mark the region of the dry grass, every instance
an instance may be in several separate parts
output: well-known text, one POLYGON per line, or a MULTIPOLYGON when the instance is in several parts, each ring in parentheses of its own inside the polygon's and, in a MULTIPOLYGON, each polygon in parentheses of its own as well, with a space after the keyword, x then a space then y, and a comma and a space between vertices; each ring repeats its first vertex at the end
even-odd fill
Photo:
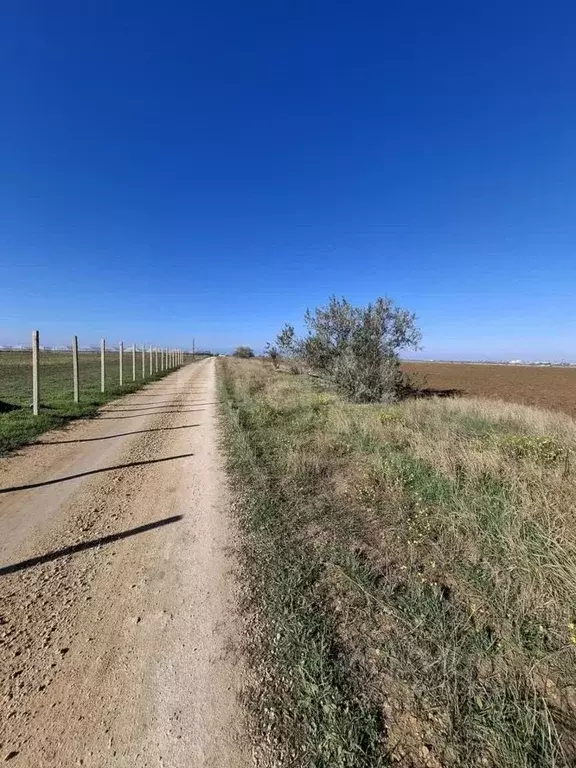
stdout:
MULTIPOLYGON (((261 701, 274 701, 276 716, 272 730, 281 764, 351 766, 396 764, 402 766, 568 766, 576 764, 576 539, 574 465, 576 458, 576 423, 566 416, 519 405, 479 399, 418 399, 387 407, 347 405, 309 379, 276 373, 258 363, 235 363, 226 367, 226 399, 246 456, 259 475, 260 491, 255 491, 249 512, 252 571, 261 587, 254 592, 260 612, 282 637, 294 634, 296 643, 260 656, 261 669, 277 671, 268 682, 263 674, 261 701), (312 732, 287 711, 296 712, 303 695, 315 704, 306 710, 312 732), (314 642, 314 663, 310 665, 309 621, 322 633, 324 656, 314 642), (323 707, 346 707, 353 721, 329 719, 323 707), (294 669, 303 669, 315 693, 305 692, 294 683, 294 669), (331 685, 319 685, 318 674, 331 669, 331 685), (314 739, 325 745, 318 753, 314 739), (275 583, 271 601, 268 584, 275 583)), ((250 473, 244 465, 244 477, 250 488, 250 473)))

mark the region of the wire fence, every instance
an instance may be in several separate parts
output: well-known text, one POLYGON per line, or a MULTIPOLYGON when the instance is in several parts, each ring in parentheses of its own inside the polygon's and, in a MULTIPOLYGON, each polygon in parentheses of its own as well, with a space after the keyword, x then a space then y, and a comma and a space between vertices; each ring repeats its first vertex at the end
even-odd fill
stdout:
POLYGON ((41 347, 39 331, 33 331, 31 347, 25 348, 0 350, 0 410, 30 406, 33 414, 38 415, 42 407, 54 407, 69 402, 76 403, 133 389, 144 381, 154 379, 195 359, 195 354, 182 349, 165 346, 132 344, 127 346, 122 342, 112 348, 103 338, 99 349, 81 349, 78 344, 78 337, 74 336, 70 347, 65 349, 48 349, 41 347))

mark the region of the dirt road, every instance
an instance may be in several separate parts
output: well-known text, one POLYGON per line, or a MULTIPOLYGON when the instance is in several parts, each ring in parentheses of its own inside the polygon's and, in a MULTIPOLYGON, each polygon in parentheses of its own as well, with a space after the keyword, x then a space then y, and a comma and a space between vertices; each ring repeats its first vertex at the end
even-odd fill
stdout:
POLYGON ((217 449, 214 360, 192 364, 139 392, 108 405, 97 419, 44 435, 40 443, 0 462, 0 760, 16 767, 88 766, 191 768, 206 766, 232 768, 249 765, 242 737, 242 716, 237 697, 241 682, 233 565, 233 525, 227 513, 226 489, 217 449))

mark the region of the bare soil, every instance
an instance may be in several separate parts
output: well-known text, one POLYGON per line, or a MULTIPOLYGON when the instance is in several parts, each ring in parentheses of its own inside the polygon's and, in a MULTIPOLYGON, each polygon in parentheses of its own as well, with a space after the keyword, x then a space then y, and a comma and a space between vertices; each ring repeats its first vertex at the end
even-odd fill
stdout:
POLYGON ((576 416, 576 368, 492 365, 455 363, 404 362, 402 368, 417 380, 425 380, 424 386, 428 388, 431 394, 477 396, 501 399, 506 401, 546 408, 567 413, 572 416, 576 416))
POLYGON ((208 360, 186 367, 149 387, 106 406, 97 419, 43 435, 40 441, 0 463, 0 760, 15 766, 168 767, 249 765, 238 696, 243 680, 236 599, 233 520, 228 516, 226 485, 217 449, 214 360, 208 360))

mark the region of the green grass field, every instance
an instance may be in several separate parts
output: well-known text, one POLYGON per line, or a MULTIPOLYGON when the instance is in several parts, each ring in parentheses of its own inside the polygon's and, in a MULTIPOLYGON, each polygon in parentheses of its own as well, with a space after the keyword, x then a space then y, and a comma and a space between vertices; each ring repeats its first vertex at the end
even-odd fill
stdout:
MULTIPOLYGON (((119 355, 118 351, 106 353, 106 393, 100 393, 100 352, 79 352, 80 403, 73 403, 72 352, 40 352, 40 395, 41 407, 39 416, 34 417, 31 410, 32 396, 32 376, 31 355, 29 351, 0 351, 0 455, 31 441, 46 430, 61 426, 72 419, 92 416, 102 404, 118 396, 135 391, 143 384, 141 357, 137 354, 136 383, 132 381, 132 352, 125 352, 123 358, 124 386, 119 386, 119 355)), ((149 360, 147 356, 146 361, 147 375, 146 382, 162 378, 163 373, 149 375, 149 360)))

